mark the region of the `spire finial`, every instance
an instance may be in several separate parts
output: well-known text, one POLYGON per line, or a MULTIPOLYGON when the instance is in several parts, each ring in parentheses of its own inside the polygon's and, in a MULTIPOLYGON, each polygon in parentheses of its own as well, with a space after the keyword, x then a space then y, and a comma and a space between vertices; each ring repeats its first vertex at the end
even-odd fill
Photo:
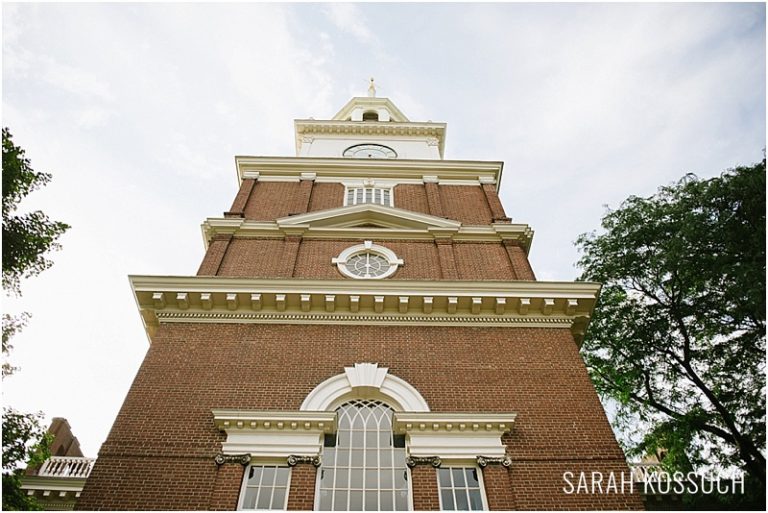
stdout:
POLYGON ((370 83, 368 89, 368 96, 371 97, 375 97, 376 95, 376 90, 373 77, 370 78, 370 83))

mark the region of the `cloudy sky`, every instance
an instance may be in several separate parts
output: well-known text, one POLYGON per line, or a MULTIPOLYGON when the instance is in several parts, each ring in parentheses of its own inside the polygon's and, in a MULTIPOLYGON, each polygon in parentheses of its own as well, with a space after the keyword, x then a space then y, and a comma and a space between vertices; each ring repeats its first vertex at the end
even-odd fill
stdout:
POLYGON ((501 197, 513 221, 529 223, 536 232, 530 258, 540 280, 571 280, 576 277, 574 240, 580 233, 597 228, 605 205, 616 206, 628 195, 645 195, 691 171, 708 178, 729 167, 760 161, 765 145, 765 6, 761 4, 278 4, 258 5, 2 4, 3 53, 2 119, 37 170, 52 172, 53 182, 24 203, 72 225, 50 271, 23 283, 23 298, 4 300, 5 312, 31 311, 31 325, 16 338, 12 361, 22 369, 3 383, 4 404, 68 418, 87 456, 96 456, 149 345, 127 281, 128 274, 194 275, 203 255, 200 222, 228 210, 237 188, 233 155, 293 155, 294 118, 330 118, 350 97, 365 95, 368 77, 375 76, 380 96, 390 97, 411 120, 448 122, 446 158, 505 161, 501 197))

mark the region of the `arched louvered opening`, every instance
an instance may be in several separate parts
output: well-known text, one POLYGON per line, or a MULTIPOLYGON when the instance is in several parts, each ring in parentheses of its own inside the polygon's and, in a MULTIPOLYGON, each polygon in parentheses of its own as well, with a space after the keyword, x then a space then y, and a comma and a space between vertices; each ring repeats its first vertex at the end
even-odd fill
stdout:
POLYGON ((337 409, 338 419, 338 430, 336 434, 327 436, 322 459, 322 466, 319 473, 319 510, 353 511, 409 510, 409 476, 405 461, 404 435, 394 435, 392 427, 393 410, 381 401, 363 400, 354 400, 343 404, 337 409))

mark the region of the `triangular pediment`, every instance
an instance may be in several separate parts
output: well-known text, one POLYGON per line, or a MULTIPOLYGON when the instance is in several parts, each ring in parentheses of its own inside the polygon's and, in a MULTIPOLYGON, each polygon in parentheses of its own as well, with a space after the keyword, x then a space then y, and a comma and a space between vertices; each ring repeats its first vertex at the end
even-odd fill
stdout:
POLYGON ((376 228, 418 230, 458 230, 462 223, 456 221, 402 209, 374 204, 361 204, 357 205, 313 212, 277 219, 277 223, 282 229, 297 226, 304 226, 320 228, 376 228))
POLYGON ((364 111, 377 111, 384 108, 389 114, 389 121, 394 122, 409 122, 409 120, 394 104, 389 98, 379 97, 354 97, 331 119, 335 121, 347 121, 352 120, 353 112, 357 109, 361 109, 364 111))

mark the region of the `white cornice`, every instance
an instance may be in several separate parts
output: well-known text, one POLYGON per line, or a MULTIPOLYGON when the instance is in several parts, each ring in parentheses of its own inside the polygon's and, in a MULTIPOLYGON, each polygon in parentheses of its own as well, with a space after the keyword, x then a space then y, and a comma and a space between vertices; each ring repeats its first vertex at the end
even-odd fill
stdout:
POLYGON ((447 432, 475 432, 480 431, 493 432, 500 435, 511 430, 516 417, 516 413, 452 413, 430 412, 394 412, 394 431, 400 433, 408 433, 416 431, 447 432))
POLYGON ((492 178, 498 190, 502 175, 503 163, 498 161, 432 160, 382 159, 355 159, 311 157, 235 156, 239 183, 245 178, 257 178, 262 176, 294 178, 299 179, 302 173, 313 172, 319 178, 331 176, 343 179, 354 178, 387 178, 395 180, 402 178, 423 180, 423 176, 437 176, 439 180, 450 180, 455 183, 460 180, 466 180, 474 183, 485 178, 492 178))
POLYGON ((212 409, 215 426, 222 431, 231 429, 270 430, 293 430, 332 433, 336 431, 336 412, 288 411, 238 410, 230 409, 212 409))
POLYGON ((214 277, 130 276, 130 280, 139 309, 150 339, 160 323, 179 322, 214 323, 323 324, 396 324, 571 328, 577 342, 581 340, 599 292, 599 284, 582 282, 488 281, 349 280, 279 279, 253 279, 214 277))
POLYGON ((248 454, 254 459, 286 458, 291 455, 317 457, 320 453, 324 435, 336 432, 336 412, 274 411, 222 410, 212 409, 215 427, 227 434, 227 440, 222 443, 222 454, 248 454))
POLYGON ((527 224, 495 223, 490 225, 462 226, 460 222, 396 208, 367 204, 314 212, 282 218, 275 221, 256 221, 239 218, 209 218, 202 225, 202 233, 206 249, 215 235, 230 235, 245 238, 273 238, 288 235, 300 235, 309 239, 374 239, 397 240, 431 240, 449 238, 455 241, 496 242, 504 240, 516 240, 527 252, 532 242, 533 232, 527 224), (377 223, 381 228, 354 226, 377 223))
POLYGON ((474 460, 478 457, 502 458, 506 456, 506 449, 500 437, 511 430, 516 417, 515 413, 452 413, 430 412, 395 412, 393 426, 394 432, 406 434, 408 456, 413 457, 432 457, 436 456, 442 460, 474 460))

